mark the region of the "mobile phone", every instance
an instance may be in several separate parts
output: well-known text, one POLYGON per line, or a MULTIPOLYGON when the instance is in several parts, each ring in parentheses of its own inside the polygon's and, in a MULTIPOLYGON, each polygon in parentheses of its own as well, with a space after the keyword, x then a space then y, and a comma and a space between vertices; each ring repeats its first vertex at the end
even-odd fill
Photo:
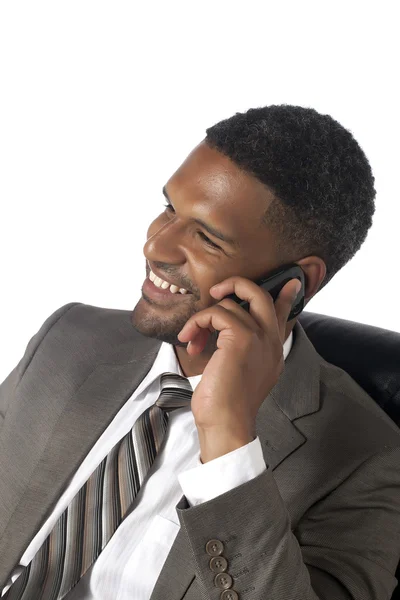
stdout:
MULTIPOLYGON (((305 279, 304 272, 300 266, 295 263, 290 263, 279 267, 270 272, 264 277, 254 282, 263 288, 271 294, 274 303, 284 285, 292 279, 296 278, 300 280, 301 284, 301 288, 293 303, 292 308, 287 320, 289 321, 300 314, 304 307, 305 297, 305 279)), ((234 293, 226 296, 226 298, 232 299, 249 312, 249 303, 241 299, 234 293)))

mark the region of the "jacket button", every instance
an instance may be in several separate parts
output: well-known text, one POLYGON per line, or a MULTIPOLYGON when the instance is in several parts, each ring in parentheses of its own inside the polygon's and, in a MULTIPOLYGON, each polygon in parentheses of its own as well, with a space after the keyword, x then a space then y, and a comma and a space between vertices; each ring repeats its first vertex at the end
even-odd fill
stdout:
POLYGON ((211 557, 209 564, 210 568, 213 572, 218 573, 223 572, 227 570, 228 562, 225 557, 221 556, 217 556, 212 558, 211 557))
POLYGON ((233 578, 227 573, 219 573, 214 577, 214 582, 215 586, 221 589, 227 589, 232 587, 233 582, 233 578))
POLYGON ((220 596, 220 600, 239 600, 239 596, 236 591, 228 589, 223 591, 220 596))
POLYGON ((217 556, 221 555, 224 549, 222 542, 216 539, 212 539, 207 542, 206 547, 206 552, 211 556, 217 556))

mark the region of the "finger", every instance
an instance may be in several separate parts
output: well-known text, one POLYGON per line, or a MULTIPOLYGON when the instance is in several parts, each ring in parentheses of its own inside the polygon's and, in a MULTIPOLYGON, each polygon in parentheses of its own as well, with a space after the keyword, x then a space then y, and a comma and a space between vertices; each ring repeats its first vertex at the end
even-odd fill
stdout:
POLYGON ((210 330, 206 329, 202 329, 197 333, 196 337, 188 341, 186 348, 187 354, 194 355, 202 352, 206 346, 208 342, 209 337, 211 334, 210 330))
POLYGON ((220 332, 228 329, 237 334, 242 332, 245 328, 242 321, 240 321, 234 313, 218 304, 198 312, 189 319, 177 336, 181 342, 186 342, 190 340, 194 340, 202 331, 207 329, 211 332, 218 331, 220 332))
POLYGON ((231 312, 247 327, 252 330, 256 332, 261 330, 259 325, 251 314, 236 302, 234 300, 227 298, 223 298, 217 305, 222 307, 231 312))
MULTIPOLYGON (((229 311, 235 314, 238 320, 242 322, 244 326, 253 331, 259 331, 260 329, 252 316, 237 303, 230 299, 224 298, 214 306, 220 306, 229 311)), ((196 332, 188 343, 187 348, 187 352, 192 355, 197 354, 203 351, 208 341, 210 334, 214 332, 214 328, 210 325, 207 329, 202 329, 196 332)))
POLYGON ((211 289, 211 294, 215 297, 219 298, 234 293, 241 299, 249 303, 248 313, 243 308, 238 305, 239 310, 247 314, 250 314, 253 319, 262 332, 268 333, 272 328, 276 329, 276 320, 274 304, 271 294, 251 280, 237 276, 233 276, 219 284, 215 291, 211 289))

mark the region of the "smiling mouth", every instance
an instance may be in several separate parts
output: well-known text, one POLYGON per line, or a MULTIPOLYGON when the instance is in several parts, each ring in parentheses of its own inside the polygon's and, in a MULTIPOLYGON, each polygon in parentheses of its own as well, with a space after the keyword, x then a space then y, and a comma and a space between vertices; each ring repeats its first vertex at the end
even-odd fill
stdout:
POLYGON ((167 290, 174 294, 178 293, 183 295, 187 294, 191 294, 190 290, 185 288, 184 287, 174 283, 169 283, 168 281, 164 280, 152 270, 148 263, 146 266, 146 273, 149 280, 153 282, 158 289, 167 290), (157 281, 160 285, 156 285, 156 281, 157 279, 160 281, 157 281))
POLYGON ((167 302, 168 303, 177 301, 193 294, 188 293, 184 294, 178 292, 172 293, 169 288, 163 289, 158 287, 147 277, 144 283, 142 288, 142 292, 150 299, 157 301, 159 303, 167 302))

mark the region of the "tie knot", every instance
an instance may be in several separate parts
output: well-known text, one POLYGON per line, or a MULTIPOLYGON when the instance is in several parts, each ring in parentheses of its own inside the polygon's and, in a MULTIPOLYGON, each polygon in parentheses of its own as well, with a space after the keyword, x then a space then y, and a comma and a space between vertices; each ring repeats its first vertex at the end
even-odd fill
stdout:
POLYGON ((187 378, 174 373, 167 372, 162 374, 160 382, 161 384, 161 391, 159 397, 156 401, 156 405, 166 411, 171 411, 182 407, 189 406, 193 392, 191 385, 187 378))

